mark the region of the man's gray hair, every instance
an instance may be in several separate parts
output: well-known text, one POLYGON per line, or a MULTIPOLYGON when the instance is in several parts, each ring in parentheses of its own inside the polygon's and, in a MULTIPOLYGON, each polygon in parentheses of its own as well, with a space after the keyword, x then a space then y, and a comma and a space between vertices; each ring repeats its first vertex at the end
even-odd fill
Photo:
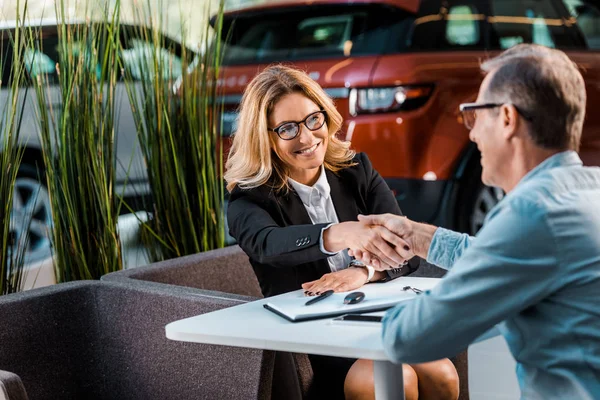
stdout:
POLYGON ((536 145, 547 149, 570 150, 578 150, 585 116, 586 98, 585 82, 577 66, 564 52, 533 44, 522 44, 511 48, 494 58, 482 63, 481 68, 483 72, 493 74, 485 95, 486 101, 513 104, 529 118, 529 134, 536 145))

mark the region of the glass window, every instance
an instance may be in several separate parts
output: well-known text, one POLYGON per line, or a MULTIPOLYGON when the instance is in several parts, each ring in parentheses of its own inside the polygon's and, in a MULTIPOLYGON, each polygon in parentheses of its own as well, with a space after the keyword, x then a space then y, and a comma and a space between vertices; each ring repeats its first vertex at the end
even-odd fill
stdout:
POLYGON ((26 49, 23 56, 24 60, 24 64, 27 71, 31 78, 35 78, 40 75, 51 74, 56 73, 56 61, 51 59, 48 55, 38 50, 30 49, 26 49))
MULTIPOLYGON (((423 1, 421 3, 419 13, 413 24, 412 33, 409 37, 408 48, 412 50, 439 51, 450 50, 502 50, 521 43, 534 43, 564 49, 583 49, 584 44, 575 26, 565 21, 565 11, 561 4, 551 0, 461 0, 423 1)), ((590 0, 562 0, 576 2, 585 2, 590 0)), ((596 23, 595 26, 600 28, 600 24, 596 23)))
POLYGON ((86 72, 92 72, 96 74, 97 79, 101 79, 101 68, 99 64, 94 62, 98 60, 92 53, 92 47, 89 41, 78 40, 69 45, 69 50, 71 51, 71 55, 77 60, 81 60, 86 72))
POLYGON ((230 39, 225 47, 224 61, 225 65, 241 65, 246 64, 337 57, 346 57, 352 55, 369 55, 380 54, 400 40, 399 35, 405 41, 405 36, 397 28, 407 20, 407 13, 397 8, 365 4, 344 4, 283 8, 261 13, 260 18, 253 14, 241 14, 232 19, 224 21, 224 35, 230 39))
POLYGON ((410 37, 408 47, 413 50, 433 50, 437 51, 452 50, 482 50, 485 45, 485 38, 483 34, 485 15, 479 7, 481 0, 456 0, 448 2, 447 7, 440 7, 439 2, 423 2, 418 16, 413 23, 412 33, 410 37))
POLYGON ((153 43, 140 39, 131 39, 128 43, 128 48, 123 50, 121 57, 125 68, 130 72, 132 77, 137 80, 141 80, 145 73, 148 80, 156 76, 154 57, 158 59, 159 68, 162 72, 162 79, 175 79, 181 76, 182 72, 182 62, 180 58, 168 50, 162 47, 158 47, 153 43))
POLYGON ((562 0, 572 16, 576 18, 578 26, 586 40, 588 47, 592 49, 600 49, 600 9, 598 5, 593 5, 589 0, 562 0))
MULTIPOLYGON (((176 79, 182 75, 182 60, 175 52, 177 43, 165 40, 163 43, 165 47, 158 46, 152 42, 131 36, 136 33, 135 29, 128 29, 128 39, 122 38, 123 50, 121 56, 124 66, 135 80, 140 80, 144 72, 151 78, 155 76, 154 69, 154 56, 157 55, 162 71, 162 79, 176 79), (166 45, 173 46, 174 51, 167 50, 166 45)), ((49 77, 56 79, 55 66, 59 59, 58 36, 48 36, 44 39, 42 48, 37 51, 30 51, 27 55, 29 62, 34 61, 29 70, 32 78, 41 73, 48 73, 49 77)), ((89 41, 75 40, 70 42, 68 48, 73 57, 83 57, 84 65, 87 70, 96 74, 99 80, 101 77, 101 66, 94 62, 95 57, 92 56, 89 41)))
POLYGON ((23 61, 24 67, 28 74, 30 79, 33 80, 43 75, 48 83, 56 83, 58 78, 57 69, 56 67, 59 61, 58 46, 58 39, 55 33, 47 33, 42 41, 36 41, 36 44, 27 48, 23 53, 23 61))
POLYGON ((452 6, 447 14, 446 35, 446 39, 449 44, 453 46, 469 46, 478 43, 480 39, 480 35, 479 24, 477 18, 478 16, 476 10, 472 7, 468 5, 452 6))
POLYGON ((10 75, 12 68, 12 46, 10 42, 6 37, 6 36, 0 33, 0 38, 3 40, 0 40, 0 86, 5 87, 10 85, 10 75))
POLYGON ((565 23, 560 12, 552 1, 526 0, 491 0, 491 15, 488 19, 491 28, 490 32, 491 48, 506 49, 520 43, 535 43, 550 47, 566 48, 579 47, 573 32, 565 23))
POLYGON ((301 22, 298 26, 298 43, 303 47, 329 47, 341 50, 345 42, 350 40, 353 20, 354 19, 352 15, 312 18, 307 19, 301 22))
MULTIPOLYGON (((57 65, 60 64, 59 44, 58 33, 54 32, 45 31, 41 44, 37 44, 27 49, 23 54, 23 62, 30 78, 35 79, 40 76, 44 75, 49 83, 58 83, 57 65)), ((88 71, 92 71, 100 78, 100 66, 95 64, 91 53, 88 48, 90 46, 84 41, 74 39, 68 43, 68 50, 71 52, 71 56, 76 59, 83 55, 83 66, 88 71)))

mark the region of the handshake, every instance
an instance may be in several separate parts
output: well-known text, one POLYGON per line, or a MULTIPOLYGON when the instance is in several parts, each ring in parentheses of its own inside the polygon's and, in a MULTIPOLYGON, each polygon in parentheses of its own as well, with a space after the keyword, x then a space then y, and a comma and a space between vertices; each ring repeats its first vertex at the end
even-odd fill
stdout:
POLYGON ((426 259, 431 240, 437 228, 433 226, 414 222, 405 217, 392 214, 381 214, 383 215, 358 216, 358 222, 346 222, 334 225, 327 229, 323 235, 324 248, 328 251, 337 252, 349 248, 349 254, 364 263, 372 266, 375 270, 380 271, 396 268, 405 264, 416 255, 426 259))
MULTIPOLYGON (((349 248, 349 255, 376 269, 375 280, 381 280, 385 275, 382 271, 393 269, 406 264, 408 260, 416 256, 426 258, 432 238, 437 228, 433 226, 414 222, 405 217, 391 214, 358 216, 358 221, 338 223, 330 226, 323 233, 323 246, 326 251, 335 253, 349 248)), ((318 295, 328 290, 342 292, 354 290, 365 284, 365 279, 370 279, 366 270, 354 268, 348 268, 323 275, 320 279, 302 284, 305 294, 309 296, 318 295)))

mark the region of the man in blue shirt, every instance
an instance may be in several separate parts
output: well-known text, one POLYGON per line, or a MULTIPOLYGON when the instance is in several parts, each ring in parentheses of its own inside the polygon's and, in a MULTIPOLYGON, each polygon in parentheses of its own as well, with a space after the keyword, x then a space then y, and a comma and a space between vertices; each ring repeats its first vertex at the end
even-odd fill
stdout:
MULTIPOLYGON (((477 102, 461 105, 464 121, 481 153, 483 183, 501 188, 508 194, 488 215, 482 229, 473 237, 391 215, 360 217, 365 223, 383 226, 403 238, 410 246, 409 252, 400 247, 396 250, 406 259, 416 254, 449 271, 438 286, 413 300, 399 305, 388 312, 383 320, 383 341, 386 352, 393 361, 412 363, 424 362, 454 355, 464 349, 480 335, 497 325, 517 362, 517 373, 523 399, 600 399, 600 168, 584 167, 577 153, 584 119, 586 96, 583 78, 575 66, 563 52, 532 45, 520 45, 483 64, 482 68, 487 74, 481 86, 477 102)), ((369 254, 354 249, 353 254, 363 261, 380 266, 369 254)))

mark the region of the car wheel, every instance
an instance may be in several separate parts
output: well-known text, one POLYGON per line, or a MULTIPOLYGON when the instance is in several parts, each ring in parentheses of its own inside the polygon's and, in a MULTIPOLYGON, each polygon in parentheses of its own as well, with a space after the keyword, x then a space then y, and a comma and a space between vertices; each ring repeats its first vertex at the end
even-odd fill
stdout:
POLYGON ((468 233, 474 235, 481 229, 487 215, 498 203, 504 196, 503 190, 499 188, 487 186, 482 183, 474 196, 473 204, 469 218, 469 228, 468 233))
POLYGON ((25 248, 24 258, 26 264, 35 263, 51 256, 50 234, 52 223, 50 199, 43 177, 35 166, 28 164, 22 164, 19 170, 13 193, 13 203, 11 217, 11 226, 10 235, 13 255, 17 248, 25 248))

